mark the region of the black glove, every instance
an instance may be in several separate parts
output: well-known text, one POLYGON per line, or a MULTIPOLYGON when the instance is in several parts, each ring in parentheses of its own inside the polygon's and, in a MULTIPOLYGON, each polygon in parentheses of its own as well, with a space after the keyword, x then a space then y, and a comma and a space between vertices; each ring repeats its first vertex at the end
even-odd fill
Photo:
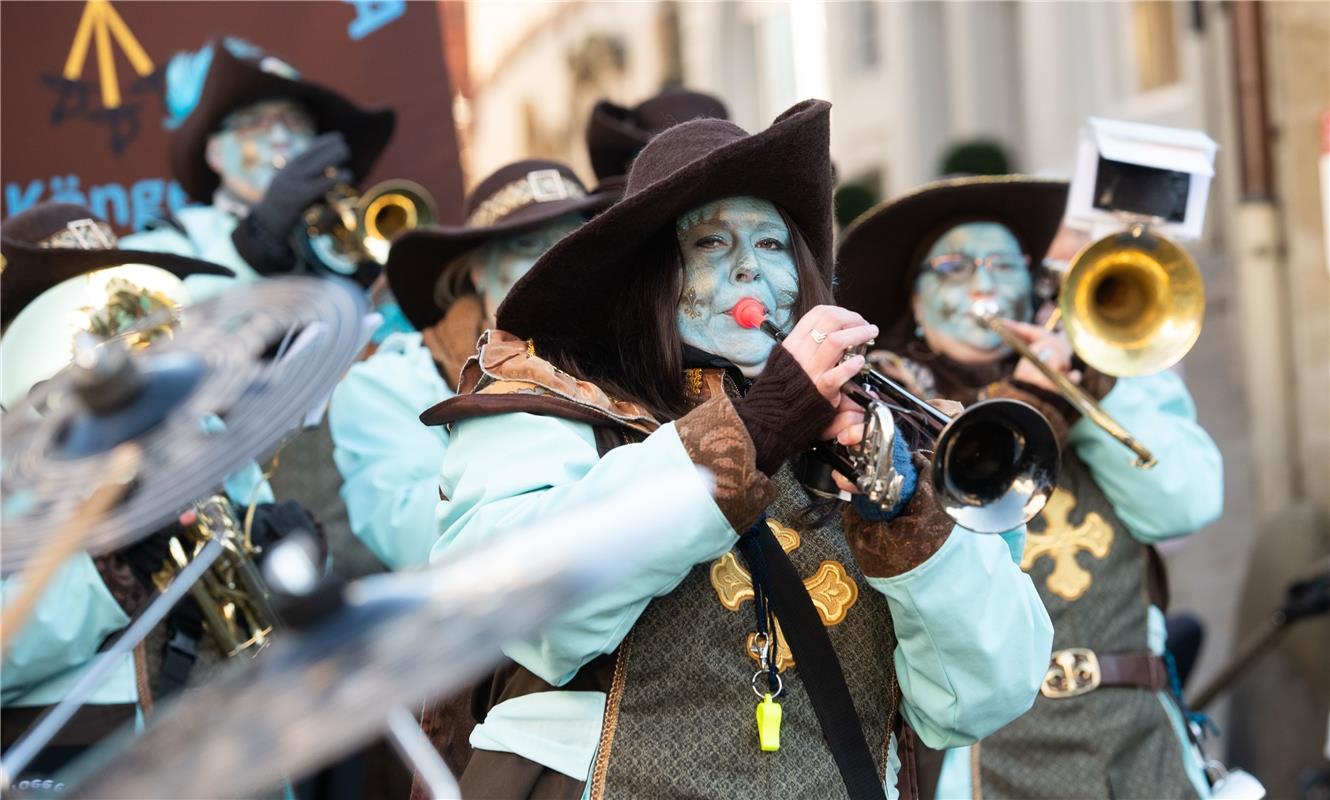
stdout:
POLYGON ((256 506, 251 532, 251 541, 260 549, 259 558, 260 562, 271 550, 272 546, 289 534, 299 531, 306 533, 314 539, 319 549, 319 563, 326 562, 327 554, 326 538, 321 526, 311 513, 299 502, 291 500, 278 503, 266 503, 256 506))
POLYGON ((328 132, 315 138, 308 148, 275 174, 262 200, 252 207, 249 214, 237 227, 232 236, 232 240, 241 256, 261 274, 291 271, 296 263, 289 244, 290 233, 306 210, 320 201, 338 183, 350 183, 355 179, 343 165, 350 159, 350 149, 339 132, 328 132))
POLYGON ((150 592, 155 592, 157 588, 153 582, 152 576, 163 569, 169 558, 169 542, 172 537, 179 536, 184 540, 185 530, 178 521, 172 521, 145 538, 119 551, 118 556, 128 567, 140 584, 150 592))

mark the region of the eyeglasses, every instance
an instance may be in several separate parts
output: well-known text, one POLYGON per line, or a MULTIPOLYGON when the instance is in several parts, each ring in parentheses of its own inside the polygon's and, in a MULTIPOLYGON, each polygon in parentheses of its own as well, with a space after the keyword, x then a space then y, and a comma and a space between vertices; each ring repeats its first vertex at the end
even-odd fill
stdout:
POLYGON ((981 266, 994 276, 999 276, 1015 274, 1028 270, 1031 259, 1027 254, 998 254, 981 258, 976 258, 964 254, 954 253, 936 256, 927 260, 925 268, 936 273, 943 279, 950 282, 963 282, 969 280, 981 266))
POLYGON ((314 133, 314 123, 310 116, 302 110, 295 108, 273 108, 233 114, 224 121, 223 129, 229 132, 248 134, 268 130, 279 122, 289 131, 297 133, 314 133))

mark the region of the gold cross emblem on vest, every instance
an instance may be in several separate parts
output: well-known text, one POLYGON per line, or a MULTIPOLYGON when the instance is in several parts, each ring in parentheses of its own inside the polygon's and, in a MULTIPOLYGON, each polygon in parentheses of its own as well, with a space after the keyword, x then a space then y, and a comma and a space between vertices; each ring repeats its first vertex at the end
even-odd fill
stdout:
POLYGON ((1042 514, 1046 529, 1040 532, 1028 531, 1021 566, 1027 572, 1040 557, 1047 556, 1053 559, 1055 565, 1046 580, 1046 587, 1055 594, 1069 601, 1076 601, 1089 589, 1093 579, 1091 573, 1077 562, 1077 552, 1086 551, 1099 560, 1108 555, 1113 539, 1113 528, 1096 512, 1088 512, 1080 524, 1074 525, 1070 522, 1070 515, 1078 503, 1071 493, 1060 487, 1054 492, 1042 514))
MULTIPOLYGON (((840 562, 829 560, 820 563, 813 575, 802 580, 824 625, 833 626, 841 623, 858 598, 858 587, 840 562)), ((722 606, 733 612, 739 611, 743 603, 754 598, 751 574, 739 561, 733 550, 711 564, 710 575, 711 583, 722 606)), ((790 553, 801 545, 800 533, 769 518, 767 524, 785 552, 790 553)), ((778 650, 776 668, 782 672, 795 663, 788 646, 778 650)), ((746 650, 754 662, 759 662, 758 650, 755 643, 756 632, 747 635, 746 650)), ((778 621, 775 630, 777 641, 785 641, 778 621)))

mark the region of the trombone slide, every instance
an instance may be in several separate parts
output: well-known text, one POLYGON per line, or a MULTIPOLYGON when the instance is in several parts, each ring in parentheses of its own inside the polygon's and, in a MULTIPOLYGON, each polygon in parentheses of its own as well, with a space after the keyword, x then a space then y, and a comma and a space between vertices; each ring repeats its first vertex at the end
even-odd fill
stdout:
POLYGON ((1134 466, 1143 469, 1149 469, 1156 465, 1157 461, 1151 452, 1120 425, 1092 398, 1063 374, 1054 369, 1036 355, 1023 340, 1019 337, 990 310, 978 307, 970 312, 975 319, 1002 338, 1004 342, 1022 357, 1031 362, 1058 390, 1074 408, 1131 450, 1137 457, 1134 466))

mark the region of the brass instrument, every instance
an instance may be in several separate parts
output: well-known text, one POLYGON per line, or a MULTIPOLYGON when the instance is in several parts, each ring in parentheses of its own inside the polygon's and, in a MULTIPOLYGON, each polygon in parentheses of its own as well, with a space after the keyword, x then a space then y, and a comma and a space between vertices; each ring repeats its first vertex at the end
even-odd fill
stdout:
POLYGON ((1122 377, 1151 374, 1172 366, 1187 354, 1200 336, 1205 304, 1203 279, 1196 264, 1183 248, 1137 224, 1125 231, 1102 238, 1083 249, 1070 262, 1058 302, 1066 334, 1079 357, 1101 373, 1122 377))
MULTIPOLYGON (((1152 374, 1173 365, 1191 349, 1200 334, 1204 309, 1204 288, 1198 267, 1183 249, 1138 224, 1089 244, 1072 259, 1062 283, 1058 311, 1073 350, 1090 366, 1103 373, 1120 377, 1152 374)), ((1073 406, 1136 454, 1135 466, 1146 470, 1157 464, 1153 454, 1121 426, 1098 403, 1064 375, 1048 366, 996 316, 993 306, 981 303, 970 314, 1002 338, 1008 346, 1035 365, 1073 406)))
POLYGON ((436 222, 438 215, 433 198, 425 188, 409 180, 396 179, 380 182, 362 194, 342 183, 328 193, 324 202, 308 209, 297 232, 298 247, 334 271, 348 274, 355 271, 353 265, 367 260, 380 265, 385 264, 393 238, 404 231, 436 222))
POLYGON ((220 493, 192 505, 194 521, 185 527, 184 534, 170 539, 168 563, 153 578, 161 590, 213 539, 223 548, 220 556, 189 590, 202 611, 207 630, 227 657, 249 650, 258 651, 270 643, 277 616, 272 607, 269 590, 254 561, 257 550, 247 535, 231 501, 220 493))
MULTIPOLYGON (((1041 513, 1057 482, 1061 453, 1050 424, 1036 409, 1018 400, 994 399, 978 402, 952 418, 889 377, 865 365, 858 374, 842 387, 842 392, 866 409, 866 427, 863 442, 851 447, 826 443, 817 445, 813 453, 853 481, 869 500, 886 509, 898 503, 903 480, 892 467, 892 451, 897 419, 915 431, 915 447, 932 450, 931 481, 942 509, 963 528, 980 533, 1001 533, 1017 528, 1041 513)), ((759 327, 779 342, 785 336, 772 322, 763 320, 759 327)))

